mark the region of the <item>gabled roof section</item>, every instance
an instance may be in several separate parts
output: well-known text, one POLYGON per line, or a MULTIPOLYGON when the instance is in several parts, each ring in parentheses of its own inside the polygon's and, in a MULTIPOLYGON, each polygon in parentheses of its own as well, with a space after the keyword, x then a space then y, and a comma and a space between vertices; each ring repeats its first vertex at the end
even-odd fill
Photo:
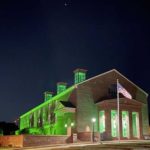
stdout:
POLYGON ((69 101, 65 102, 67 101, 60 101, 64 107, 75 108, 75 106, 69 101))
POLYGON ((129 82, 135 87, 145 94, 147 97, 148 95, 148 93, 146 92, 141 88, 134 83, 132 81, 125 77, 125 76, 115 69, 113 69, 114 71, 118 73, 118 74, 124 78, 129 82))
POLYGON ((68 101, 68 100, 70 96, 70 95, 75 88, 75 86, 72 86, 70 87, 63 92, 51 98, 51 99, 44 102, 30 110, 26 113, 20 116, 20 118, 21 118, 31 113, 32 113, 37 110, 43 108, 41 107, 45 107, 47 105, 52 103, 56 101, 68 101))
POLYGON ((133 99, 135 99, 144 103, 147 103, 148 92, 147 94, 146 92, 131 81, 128 79, 118 71, 116 69, 112 69, 112 70, 106 72, 99 75, 95 76, 80 83, 76 85, 78 88, 78 89, 83 87, 85 86, 90 88, 92 92, 93 96, 95 102, 102 101, 102 98, 104 101, 104 97, 109 97, 108 90, 112 85, 117 83, 117 79, 119 79, 119 83, 132 95, 133 99))
POLYGON ((148 93, 146 92, 134 83, 132 81, 125 77, 125 76, 115 69, 111 69, 113 70, 108 71, 93 77, 86 80, 76 85, 81 85, 85 83, 86 82, 90 81, 98 77, 106 75, 112 72, 115 72, 121 76, 129 82, 135 87, 139 89, 141 91, 146 95, 148 96, 148 93))

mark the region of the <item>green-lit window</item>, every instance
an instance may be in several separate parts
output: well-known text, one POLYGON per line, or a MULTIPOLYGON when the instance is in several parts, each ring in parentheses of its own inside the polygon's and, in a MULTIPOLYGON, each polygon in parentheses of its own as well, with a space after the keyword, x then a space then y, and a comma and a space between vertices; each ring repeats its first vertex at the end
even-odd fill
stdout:
POLYGON ((100 120, 100 133, 106 132, 105 131, 105 111, 101 111, 99 112, 100 120))
POLYGON ((30 127, 33 127, 34 125, 34 115, 32 113, 30 116, 29 124, 30 122, 30 127))
POLYGON ((79 81, 78 77, 78 73, 75 73, 75 84, 78 83, 78 79, 79 81))
POLYGON ((76 72, 75 75, 75 84, 79 83, 85 80, 86 76, 85 73, 81 72, 76 72))
POLYGON ((138 112, 132 112, 132 125, 133 137, 139 137, 139 116, 138 112))
POLYGON ((112 137, 117 137, 117 111, 115 110, 111 110, 111 133, 112 137))
POLYGON ((34 127, 37 127, 37 112, 34 112, 34 127))
POLYGON ((48 121, 48 106, 46 106, 45 109, 45 120, 48 121))
POLYGON ((81 73, 80 71, 79 76, 79 82, 81 82, 85 80, 85 73, 81 73))
POLYGON ((127 137, 128 139, 129 135, 129 115, 128 111, 122 111, 122 135, 123 137, 127 137))
POLYGON ((43 121, 42 119, 43 124, 45 124, 46 120, 45 108, 43 106, 42 111, 43 109, 42 114, 43 114, 42 117, 43 121))
POLYGON ((66 86, 64 85, 58 85, 57 90, 57 94, 58 94, 66 90, 66 86))

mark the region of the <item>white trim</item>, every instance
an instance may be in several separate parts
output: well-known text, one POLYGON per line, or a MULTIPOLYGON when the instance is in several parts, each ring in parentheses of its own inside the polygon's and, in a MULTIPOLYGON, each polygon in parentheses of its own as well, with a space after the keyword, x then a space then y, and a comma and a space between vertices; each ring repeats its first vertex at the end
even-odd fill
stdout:
POLYGON ((78 85, 82 84, 88 81, 92 80, 96 78, 104 75, 113 71, 115 70, 113 69, 109 71, 103 73, 90 78, 82 82, 77 84, 78 85))
POLYGON ((124 78, 134 86, 144 93, 147 97, 148 95, 148 93, 146 92, 134 83, 123 75, 118 71, 115 69, 113 70, 116 72, 124 78))
MULTIPOLYGON (((95 105, 98 105, 102 103, 102 102, 106 102, 111 101, 112 102, 116 102, 117 98, 118 97, 110 99, 105 99, 99 102, 95 103, 95 105)), ((121 101, 126 100, 128 100, 130 102, 134 101, 136 103, 141 104, 145 104, 145 103, 138 101, 134 99, 130 99, 130 100, 124 97, 118 99, 121 101)))

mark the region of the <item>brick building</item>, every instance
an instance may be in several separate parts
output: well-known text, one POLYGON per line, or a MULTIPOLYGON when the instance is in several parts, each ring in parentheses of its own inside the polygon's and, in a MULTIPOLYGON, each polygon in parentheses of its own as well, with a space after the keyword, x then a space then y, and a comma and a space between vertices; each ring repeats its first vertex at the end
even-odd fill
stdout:
POLYGON ((118 78, 120 84, 132 95, 132 99, 126 99, 123 95, 119 94, 120 100, 120 113, 119 117, 120 123, 120 139, 142 139, 143 135, 147 134, 149 130, 148 117, 148 104, 147 102, 148 94, 116 70, 114 69, 104 73, 96 76, 86 80, 86 70, 82 69, 76 69, 74 72, 74 85, 68 88, 66 83, 60 81, 57 85, 57 95, 53 96, 51 92, 45 92, 44 102, 21 116, 20 117, 20 130, 28 129, 31 134, 59 135, 71 135, 71 133, 77 133, 79 140, 91 140, 91 136, 94 130, 94 136, 98 138, 100 134, 102 140, 113 140, 117 139, 118 133, 117 110, 117 93, 116 82, 118 78), (97 120, 92 124, 91 120, 93 117, 97 120))

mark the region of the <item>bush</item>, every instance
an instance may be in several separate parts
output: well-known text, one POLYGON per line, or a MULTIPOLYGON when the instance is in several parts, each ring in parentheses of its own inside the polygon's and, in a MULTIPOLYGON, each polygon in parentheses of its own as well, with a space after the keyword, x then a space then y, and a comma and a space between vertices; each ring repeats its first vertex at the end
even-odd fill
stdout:
POLYGON ((0 127, 0 135, 3 135, 3 131, 0 127))
POLYGON ((29 134, 29 128, 25 128, 21 130, 20 129, 20 134, 29 134))

